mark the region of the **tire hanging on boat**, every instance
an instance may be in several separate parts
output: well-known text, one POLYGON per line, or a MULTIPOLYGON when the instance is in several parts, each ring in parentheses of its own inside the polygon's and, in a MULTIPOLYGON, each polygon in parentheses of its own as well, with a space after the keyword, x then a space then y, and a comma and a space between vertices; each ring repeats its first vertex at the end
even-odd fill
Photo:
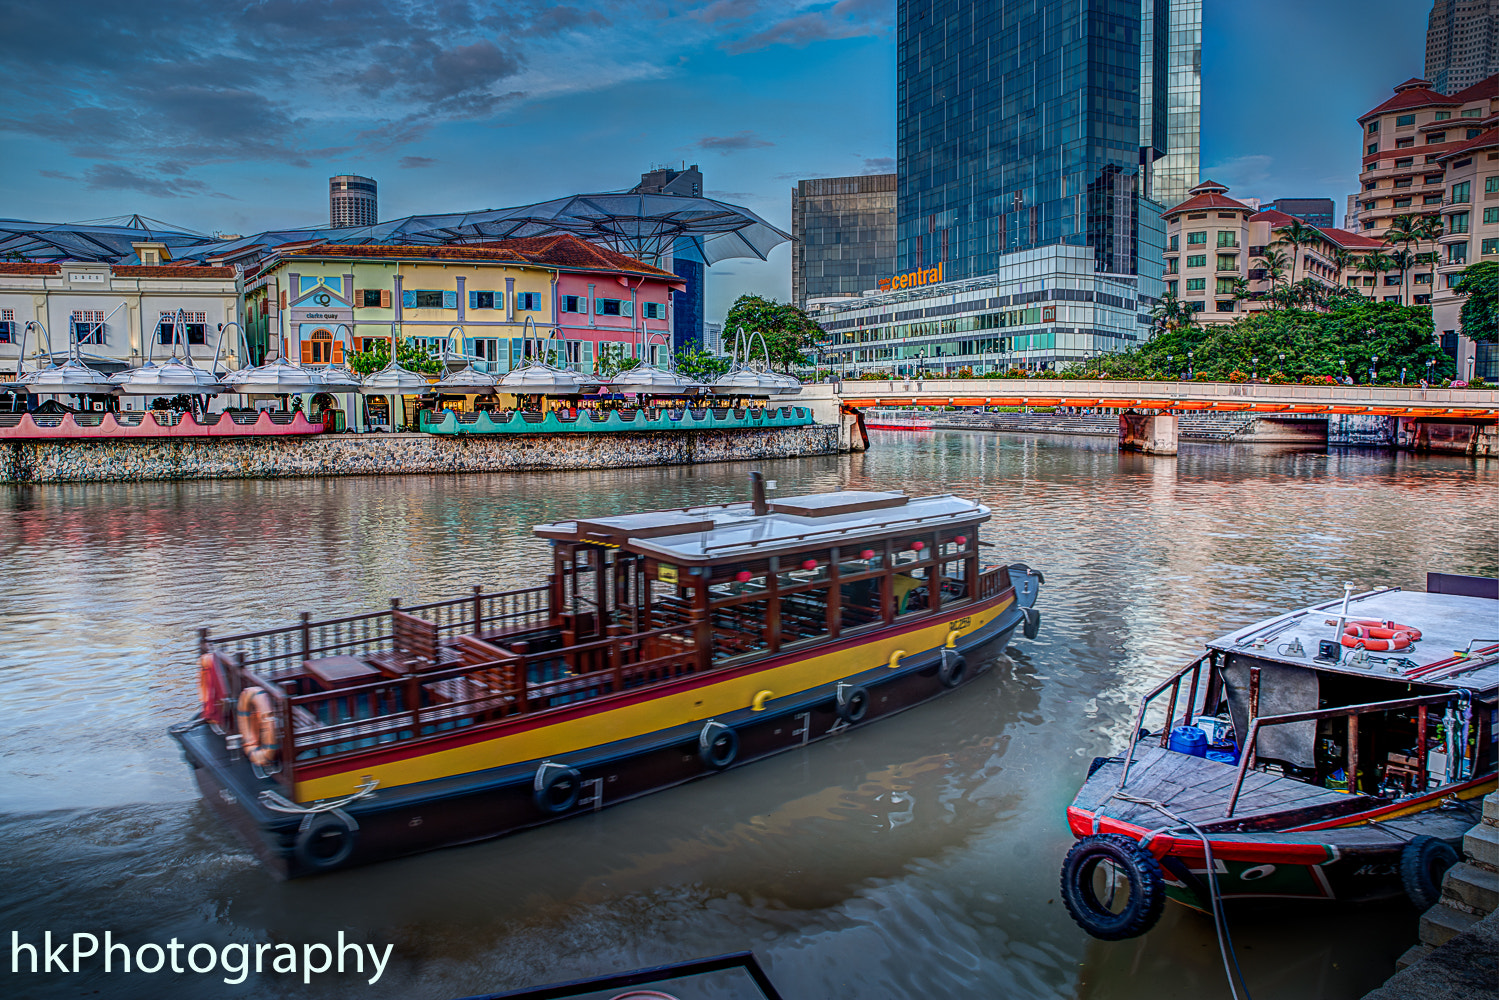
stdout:
POLYGON ((564 813, 576 805, 581 789, 581 774, 575 768, 545 760, 538 769, 533 782, 533 800, 541 811, 554 815, 564 813))
POLYGON ((241 739, 241 748, 246 757, 258 767, 264 767, 274 762, 279 754, 280 724, 271 695, 261 687, 248 687, 241 692, 236 709, 238 733, 241 739))
POLYGON ((738 734, 731 728, 715 721, 708 721, 699 734, 698 747, 699 757, 706 766, 718 771, 731 765, 737 755, 738 745, 738 734))
POLYGON ((1091 935, 1102 940, 1121 940, 1138 936, 1152 928, 1161 916, 1165 898, 1164 880, 1160 864, 1152 854, 1130 838, 1116 834, 1101 834, 1081 838, 1069 851, 1062 866, 1060 881, 1063 901, 1074 920, 1091 935), (1093 877, 1099 865, 1108 862, 1127 884, 1128 896, 1123 909, 1116 913, 1096 894, 1093 877))
POLYGON ((1403 846, 1399 859, 1399 871, 1402 885, 1407 896, 1418 909, 1424 911, 1437 903, 1441 896, 1443 878, 1446 872, 1460 860, 1457 851, 1445 841, 1425 835, 1415 837, 1403 846))
POLYGON ((327 870, 343 864, 353 852, 357 839, 357 827, 337 810, 309 815, 297 833, 293 851, 296 860, 306 867, 316 870, 327 870))
POLYGON ((867 714, 870 702, 869 692, 861 686, 850 684, 839 684, 835 705, 835 711, 839 718, 850 724, 855 724, 863 720, 867 714))
POLYGON ((939 679, 943 685, 949 688, 956 687, 965 678, 967 670, 967 663, 965 658, 944 648, 942 655, 942 662, 938 672, 939 679))

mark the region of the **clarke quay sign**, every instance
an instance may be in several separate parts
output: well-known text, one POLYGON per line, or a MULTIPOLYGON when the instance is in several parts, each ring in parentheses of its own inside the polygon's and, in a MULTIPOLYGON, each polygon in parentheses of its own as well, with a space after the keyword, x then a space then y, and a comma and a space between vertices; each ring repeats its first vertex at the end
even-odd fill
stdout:
POLYGON ((878 281, 878 291, 888 291, 909 288, 944 282, 944 263, 940 262, 935 268, 922 269, 889 278, 883 278, 878 281))

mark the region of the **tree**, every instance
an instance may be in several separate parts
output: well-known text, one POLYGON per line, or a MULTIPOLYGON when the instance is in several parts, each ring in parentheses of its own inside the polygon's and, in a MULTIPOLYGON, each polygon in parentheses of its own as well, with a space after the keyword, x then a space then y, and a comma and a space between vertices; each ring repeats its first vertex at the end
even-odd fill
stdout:
POLYGON ((807 352, 826 338, 823 329, 801 309, 789 303, 782 303, 756 295, 742 295, 735 302, 724 319, 724 337, 736 338, 741 327, 747 337, 756 332, 764 334, 772 366, 787 371, 807 364, 807 352))
POLYGON ((1236 306, 1241 302, 1250 297, 1249 282, 1245 277, 1235 277, 1231 280, 1232 294, 1234 302, 1236 306))
POLYGON ((1475 341, 1487 343, 1499 343, 1499 262, 1482 262, 1471 265, 1463 271, 1455 291, 1466 298, 1460 312, 1460 322, 1463 335, 1475 341))
POLYGON ((701 382, 708 382, 726 373, 730 364, 728 359, 713 354, 707 350, 687 348, 676 352, 674 359, 676 371, 680 374, 701 382))
POLYGON ((1435 287, 1435 277, 1438 259, 1438 255, 1435 245, 1444 233, 1442 218, 1439 214, 1421 217, 1419 229, 1421 241, 1432 244, 1432 249, 1420 254, 1421 262, 1429 265, 1429 273, 1431 277, 1430 290, 1434 295, 1435 287))
POLYGON ((1284 278, 1288 261, 1285 253, 1281 250, 1272 245, 1265 248, 1257 259, 1263 266, 1267 279, 1270 283, 1270 297, 1273 304, 1278 301, 1276 293, 1284 278))
POLYGON ((639 359, 615 352, 601 352, 595 360, 594 373, 603 378, 612 378, 626 371, 639 367, 643 362, 639 359))
POLYGON ((1361 269, 1369 272, 1374 275, 1376 284, 1376 293, 1370 297, 1371 301, 1377 301, 1378 297, 1379 278, 1381 274, 1394 268, 1394 263, 1390 256, 1379 250, 1374 250, 1364 255, 1362 262, 1361 269))
POLYGON ((1280 231, 1280 237, 1271 245, 1282 245, 1290 248, 1292 254, 1291 265, 1291 282, 1295 285, 1297 266, 1302 255, 1302 249, 1320 244, 1326 239, 1318 229, 1303 223, 1300 219, 1296 219, 1280 231))
MULTIPOLYGON (((406 340, 398 340, 397 353, 398 363, 406 369, 420 374, 441 375, 446 368, 440 358, 425 348, 419 347, 406 340)), ((348 363, 351 370, 362 375, 369 375, 386 367, 389 363, 389 353, 388 340, 375 340, 370 350, 354 353, 348 363)))
POLYGON ((1167 292, 1151 311, 1159 331, 1173 331, 1196 326, 1195 317, 1188 304, 1173 293, 1167 292))
POLYGON ((1406 274, 1415 264, 1415 256, 1407 249, 1402 248, 1390 254, 1392 269, 1399 271, 1401 280, 1400 289, 1400 304, 1406 304, 1406 274))

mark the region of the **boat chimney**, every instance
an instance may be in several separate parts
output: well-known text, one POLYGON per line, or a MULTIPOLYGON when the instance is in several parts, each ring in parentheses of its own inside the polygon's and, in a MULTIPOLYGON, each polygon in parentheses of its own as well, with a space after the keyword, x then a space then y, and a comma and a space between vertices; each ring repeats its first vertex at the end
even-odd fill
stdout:
POLYGON ((750 475, 752 488, 752 505, 753 513, 757 516, 763 516, 769 513, 769 508, 766 499, 766 484, 762 473, 758 471, 752 471, 750 475))

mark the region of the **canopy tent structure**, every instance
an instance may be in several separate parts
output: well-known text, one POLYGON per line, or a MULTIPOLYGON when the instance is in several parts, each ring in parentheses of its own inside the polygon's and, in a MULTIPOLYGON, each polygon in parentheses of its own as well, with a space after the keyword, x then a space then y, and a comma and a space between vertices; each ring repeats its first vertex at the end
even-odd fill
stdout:
POLYGON ((0 256, 15 256, 34 261, 64 260, 127 263, 136 258, 132 243, 150 240, 167 245, 175 261, 249 258, 287 243, 328 242, 340 244, 463 244, 568 232, 653 264, 669 254, 708 265, 730 258, 767 259, 770 250, 792 237, 745 208, 711 198, 617 192, 576 195, 518 207, 462 213, 412 216, 365 227, 275 230, 233 239, 219 239, 182 229, 153 228, 167 225, 133 215, 134 225, 94 223, 42 223, 0 219, 0 256))

